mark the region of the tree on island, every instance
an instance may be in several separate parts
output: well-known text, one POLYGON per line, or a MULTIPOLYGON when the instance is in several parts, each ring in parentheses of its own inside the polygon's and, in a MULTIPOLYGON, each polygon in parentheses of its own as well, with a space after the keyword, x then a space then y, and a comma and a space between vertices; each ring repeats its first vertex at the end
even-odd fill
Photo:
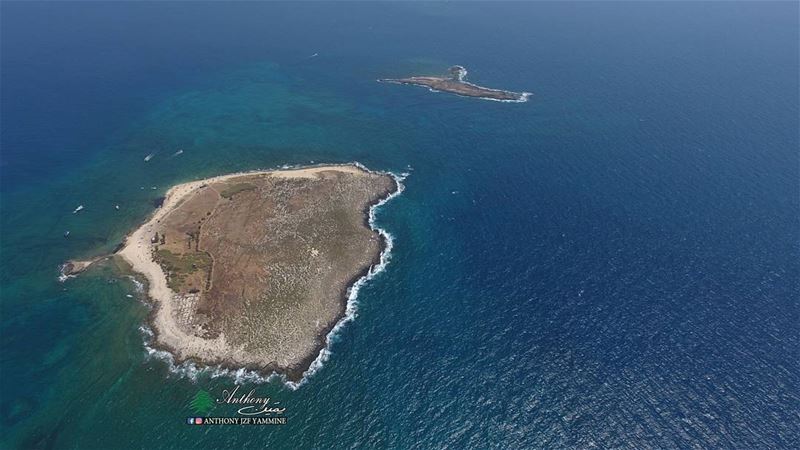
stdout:
POLYGON ((204 415, 214 407, 214 401, 210 394, 206 391, 201 389, 194 397, 190 404, 191 409, 197 414, 204 415))

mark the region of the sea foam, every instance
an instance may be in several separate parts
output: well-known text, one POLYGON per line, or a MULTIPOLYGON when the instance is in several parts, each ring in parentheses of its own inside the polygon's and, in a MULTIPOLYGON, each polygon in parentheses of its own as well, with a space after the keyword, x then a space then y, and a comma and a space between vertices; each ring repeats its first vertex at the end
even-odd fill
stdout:
POLYGON ((74 275, 69 275, 66 273, 66 269, 67 265, 66 263, 59 265, 59 272, 58 281, 62 283, 63 283, 67 280, 76 276, 74 275))

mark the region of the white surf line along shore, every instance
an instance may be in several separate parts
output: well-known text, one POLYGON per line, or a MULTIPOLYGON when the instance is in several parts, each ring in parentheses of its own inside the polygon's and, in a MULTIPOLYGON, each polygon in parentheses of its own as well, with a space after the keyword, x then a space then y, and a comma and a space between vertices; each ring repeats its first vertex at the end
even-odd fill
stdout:
MULTIPOLYGON (((155 224, 165 217, 189 194, 204 185, 250 175, 269 175, 281 177, 313 177, 318 171, 337 170, 350 173, 386 173, 392 176, 397 184, 397 190, 370 208, 368 221, 372 229, 379 232, 387 244, 380 256, 380 263, 370 268, 368 274, 361 278, 348 289, 348 297, 345 315, 327 335, 325 345, 298 382, 288 381, 285 376, 274 372, 266 378, 253 371, 243 369, 233 370, 220 367, 198 367, 189 360, 176 366, 174 355, 166 351, 154 349, 144 342, 148 355, 165 360, 168 364, 171 372, 187 376, 192 379, 207 370, 212 370, 212 377, 231 376, 237 381, 264 382, 275 376, 282 378, 288 387, 294 390, 304 384, 308 378, 319 370, 330 355, 330 346, 335 336, 345 323, 354 319, 357 306, 356 299, 359 288, 383 270, 388 262, 394 238, 386 231, 374 225, 375 210, 401 193, 404 188, 402 182, 408 174, 396 175, 389 172, 373 172, 359 163, 335 164, 310 167, 286 168, 238 172, 175 185, 166 194, 162 205, 149 220, 129 235, 122 250, 117 253, 130 264, 135 272, 141 273, 148 281, 148 295, 158 307, 153 325, 165 340, 181 343, 181 348, 189 348, 200 354, 217 353, 230 350, 225 342, 223 334, 212 342, 207 340, 200 346, 190 344, 196 340, 179 329, 172 320, 172 290, 168 287, 166 277, 161 267, 152 258, 150 251, 150 238, 155 224)), ((152 331, 144 325, 141 329, 145 335, 154 336, 152 331)))

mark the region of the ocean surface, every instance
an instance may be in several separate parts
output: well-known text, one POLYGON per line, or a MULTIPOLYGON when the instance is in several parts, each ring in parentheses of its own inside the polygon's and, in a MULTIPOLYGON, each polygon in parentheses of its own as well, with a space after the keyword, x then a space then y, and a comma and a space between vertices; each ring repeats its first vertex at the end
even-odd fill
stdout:
MULTIPOLYGON (((800 205, 798 117, 798 2, 552 3, 265 4, 239 3, 2 2, 0 13, 0 447, 5 448, 549 448, 800 448, 800 205), (109 263, 61 284, 58 266, 66 260, 108 253, 154 210, 154 203, 174 183, 241 170, 354 160, 376 170, 407 174, 404 193, 377 210, 376 223, 395 238, 389 265, 359 290, 357 317, 338 332, 325 365, 296 390, 277 379, 241 386, 286 407, 285 426, 193 426, 189 403, 200 389, 216 396, 237 382, 232 376, 171 370, 165 361, 147 355, 142 328, 148 309, 135 282, 109 263), (468 67, 470 81, 490 87, 534 93, 527 103, 500 103, 375 82, 377 78, 442 72, 455 63, 468 67)), ((235 416, 235 410, 219 404, 209 415, 235 416)))

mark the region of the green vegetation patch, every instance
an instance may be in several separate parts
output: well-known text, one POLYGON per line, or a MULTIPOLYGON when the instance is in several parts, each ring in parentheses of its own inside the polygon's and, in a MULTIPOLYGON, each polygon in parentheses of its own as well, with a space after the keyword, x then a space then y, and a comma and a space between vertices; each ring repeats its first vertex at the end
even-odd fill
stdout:
POLYGON ((184 254, 177 254, 165 249, 159 249, 156 253, 157 262, 160 264, 167 274, 168 287, 176 292, 180 292, 182 287, 188 276, 200 271, 207 273, 211 269, 213 261, 208 253, 204 252, 195 252, 184 254))
POLYGON ((248 183, 237 183, 223 190, 220 194, 223 198, 229 199, 236 194, 247 191, 255 190, 256 186, 252 184, 248 183))

